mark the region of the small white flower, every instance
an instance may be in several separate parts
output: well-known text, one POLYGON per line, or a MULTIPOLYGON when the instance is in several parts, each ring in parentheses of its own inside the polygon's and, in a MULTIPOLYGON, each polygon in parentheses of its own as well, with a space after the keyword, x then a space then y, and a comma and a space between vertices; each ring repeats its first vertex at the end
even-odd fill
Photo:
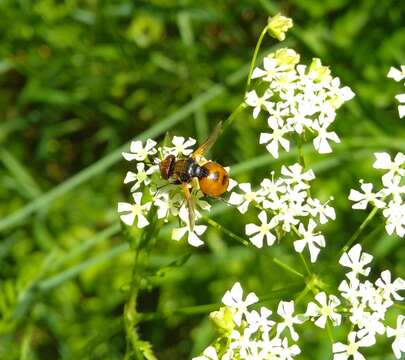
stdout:
POLYGON ((267 245, 270 246, 274 244, 276 238, 270 231, 275 225, 273 221, 267 222, 267 214, 265 211, 261 211, 258 216, 258 217, 262 225, 259 226, 255 224, 247 224, 245 232, 249 236, 249 240, 253 243, 252 244, 259 248, 262 248, 264 238, 266 238, 267 245), (253 236, 253 234, 257 234, 253 236))
POLYGON ((171 215, 175 216, 179 215, 179 210, 180 206, 184 201, 184 197, 181 193, 176 193, 172 192, 163 192, 159 194, 155 195, 154 201, 154 205, 158 208, 157 215, 158 219, 166 219, 167 222, 167 216, 171 215))
POLYGON ((194 145, 195 145, 196 141, 194 138, 188 138, 187 141, 184 137, 174 136, 172 140, 174 147, 169 147, 168 149, 169 153, 174 155, 177 156, 181 155, 186 156, 190 155, 193 151, 194 150, 189 148, 194 145))
POLYGON ((401 359, 401 353, 405 353, 405 316, 400 314, 397 318, 397 325, 396 329, 392 328, 388 326, 386 332, 387 330, 387 337, 391 337, 395 336, 395 339, 393 343, 392 342, 392 347, 394 354, 397 359, 401 359))
POLYGON ((307 200, 308 207, 309 205, 309 210, 310 214, 314 217, 319 216, 319 220, 321 224, 323 224, 327 223, 329 218, 330 219, 335 220, 336 216, 334 208, 326 204, 328 203, 323 204, 317 199, 309 198, 307 200))
POLYGON ((340 325, 342 316, 335 311, 336 307, 340 305, 340 301, 335 295, 329 295, 329 301, 325 292, 320 292, 315 296, 315 300, 319 303, 319 305, 313 302, 309 302, 305 315, 312 318, 317 318, 314 324, 319 327, 325 328, 326 322, 328 318, 331 320, 333 325, 336 326, 340 325))
POLYGON ((399 203, 395 201, 391 200, 388 204, 386 209, 383 210, 383 214, 386 219, 386 223, 385 228, 389 236, 395 232, 399 237, 405 237, 405 203, 403 204, 399 203))
POLYGON ((391 282, 391 272, 388 270, 386 270, 381 273, 380 278, 376 280, 376 285, 382 292, 384 299, 389 300, 395 300, 400 301, 404 299, 403 297, 398 294, 398 291, 405 290, 405 282, 402 278, 398 278, 391 282))
POLYGON ((289 140, 285 139, 284 136, 287 133, 291 131, 288 127, 283 125, 282 121, 276 119, 270 116, 268 120, 268 126, 274 131, 271 133, 261 133, 259 141, 260 144, 267 144, 266 148, 269 152, 274 158, 278 158, 279 144, 288 152, 290 147, 289 140))
POLYGON ((207 227, 206 225, 195 225, 193 231, 189 228, 188 223, 186 226, 178 228, 173 229, 172 234, 172 239, 178 241, 187 233, 188 233, 188 235, 187 240, 189 244, 193 246, 198 247, 204 244, 204 242, 198 237, 200 236, 206 231, 207 227))
POLYGON ((124 152, 122 154, 124 158, 128 161, 136 160, 139 161, 143 161, 148 158, 149 155, 153 155, 157 153, 157 149, 155 147, 157 143, 153 140, 149 138, 146 142, 145 147, 143 145, 142 141, 138 140, 139 141, 132 141, 130 147, 130 153, 124 152))
POLYGON ((124 180, 124 184, 130 183, 131 182, 135 182, 130 191, 133 192, 139 188, 142 184, 145 184, 146 186, 151 183, 151 175, 158 170, 158 166, 153 166, 149 167, 145 172, 145 164, 142 162, 136 164, 137 169, 136 173, 129 171, 129 173, 128 171, 124 180))
POLYGON ((297 252, 301 253, 307 244, 310 254, 311 262, 315 262, 317 258, 320 251, 320 247, 325 247, 325 240, 324 236, 318 233, 314 233, 315 227, 317 226, 316 222, 312 219, 310 219, 308 225, 307 231, 302 223, 299 226, 298 231, 304 238, 294 241, 294 248, 297 252))
POLYGON ((400 119, 401 118, 405 116, 405 97, 405 93, 401 94, 399 94, 394 97, 402 104, 398 106, 398 111, 400 119), (403 103, 404 105, 402 105, 403 103))
POLYGON ((376 160, 373 164, 373 167, 377 169, 383 169, 389 171, 384 175, 382 179, 392 178, 395 175, 405 176, 405 169, 401 167, 405 164, 405 155, 400 152, 396 154, 392 162, 391 157, 388 153, 384 152, 378 153, 374 153, 376 160))
POLYGON ((359 337, 357 332, 350 332, 348 336, 348 343, 347 345, 340 342, 334 343, 332 348, 334 355, 334 360, 342 360, 349 359, 350 356, 352 356, 354 360, 365 360, 365 357, 357 350, 361 347, 368 347, 374 345, 375 341, 372 337, 366 336, 355 340, 359 337))
POLYGON ((402 198, 405 193, 405 185, 401 185, 402 179, 402 177, 398 175, 394 175, 396 176, 385 178, 383 180, 383 185, 384 187, 381 192, 382 193, 386 196, 392 196, 392 200, 397 203, 400 204, 403 202, 402 198))
MULTIPOLYGON (((399 70, 393 67, 391 67, 387 75, 387 77, 391 78, 398 82, 404 79, 405 77, 405 67, 403 64, 399 70)), ((405 115, 405 105, 399 105, 398 108, 400 118, 404 117, 405 115)), ((395 97, 401 104, 405 104, 405 93, 395 96, 395 97)))
POLYGON ((357 244, 351 248, 347 253, 343 253, 339 260, 339 262, 342 266, 351 268, 352 270, 350 273, 346 274, 349 278, 355 277, 359 274, 366 276, 370 273, 370 267, 364 267, 372 261, 373 257, 369 254, 364 252, 362 254, 362 248, 360 244, 357 244))
POLYGON ((150 224, 143 214, 149 210, 152 203, 148 202, 144 204, 141 204, 142 198, 142 193, 138 192, 132 194, 135 203, 132 204, 121 202, 118 203, 118 213, 123 214, 119 216, 123 222, 128 225, 132 225, 137 217, 137 227, 142 228, 150 224))
POLYGON ((251 184, 249 183, 241 183, 238 185, 241 190, 244 191, 244 194, 239 194, 235 192, 232 192, 228 201, 229 204, 234 205, 238 205, 238 210, 243 214, 247 212, 249 204, 253 201, 260 202, 262 201, 262 197, 256 192, 251 190, 251 184))
POLYGON ((357 324, 358 326, 366 335, 372 337, 370 338, 375 338, 376 334, 382 335, 385 331, 385 327, 382 321, 381 322, 380 314, 377 312, 363 312, 363 316, 357 324))
POLYGON ((200 356, 192 358, 192 360, 219 360, 219 358, 216 349, 212 346, 208 346, 204 351, 202 356, 200 356))
POLYGON ((282 342, 282 346, 280 347, 279 354, 279 359, 282 360, 293 360, 293 358, 297 355, 301 353, 301 351, 298 345, 294 344, 290 347, 288 343, 288 339, 287 338, 283 338, 282 342))
POLYGON ((257 78, 261 78, 265 81, 271 83, 283 76, 284 76, 289 72, 293 72, 292 68, 299 60, 299 55, 292 49, 280 49, 274 54, 270 54, 263 58, 263 69, 256 67, 253 71, 251 78, 253 79, 257 78))
POLYGON ((296 184, 301 189, 306 189, 310 187, 306 182, 312 181, 315 177, 313 170, 309 170, 305 172, 302 172, 303 170, 302 166, 298 163, 296 163, 287 167, 283 165, 281 169, 281 174, 288 178, 285 180, 287 184, 296 184))
POLYGON ((365 209, 370 201, 375 207, 382 208, 386 205, 384 201, 380 200, 385 195, 381 192, 375 193, 372 192, 373 187, 373 183, 364 183, 360 185, 364 193, 360 193, 358 190, 351 189, 348 199, 357 202, 351 206, 354 209, 365 209))
POLYGON ((263 332, 268 333, 271 329, 275 323, 274 321, 268 319, 271 315, 272 313, 273 312, 265 307, 261 307, 260 309, 260 313, 254 310, 246 313, 246 319, 249 325, 249 329, 253 332, 257 332, 259 330, 263 332))
POLYGON ((253 360, 256 353, 258 353, 258 343, 254 341, 251 337, 252 333, 249 328, 239 330, 233 330, 229 336, 230 341, 229 348, 234 351, 238 351, 241 359, 253 360))
POLYGON ((340 143, 340 139, 339 138, 335 132, 328 132, 327 130, 330 124, 331 123, 325 123, 321 125, 316 121, 312 124, 312 128, 319 134, 313 139, 314 148, 321 154, 331 153, 332 149, 328 141, 332 141, 336 143, 340 143))
POLYGON ((272 92, 270 91, 266 91, 261 98, 258 96, 255 90, 251 90, 246 96, 245 101, 247 105, 254 107, 253 112, 253 118, 256 119, 263 108, 269 111, 274 105, 275 104, 270 101, 266 101, 271 98, 272 94, 272 92))
POLYGON ((278 199, 279 194, 285 193, 286 189, 286 187, 281 179, 274 180, 274 172, 272 172, 272 179, 264 178, 261 183, 260 186, 260 194, 267 197, 271 199, 278 199))
POLYGON ((361 296, 359 288, 360 282, 357 278, 351 277, 350 277, 348 282, 347 280, 343 280, 340 284, 338 288, 340 292, 341 296, 348 300, 352 305, 357 305, 359 302, 358 298, 361 296))
POLYGON ((258 297, 252 292, 248 294, 245 300, 243 300, 243 290, 239 282, 236 282, 231 289, 227 291, 224 295, 222 299, 223 304, 232 308, 234 312, 233 317, 235 323, 239 326, 241 325, 242 316, 248 312, 247 307, 259 301, 258 297))
POLYGON ((400 70, 397 69, 391 66, 387 75, 388 78, 391 78, 398 82, 405 78, 405 66, 403 65, 402 65, 400 70))
POLYGON ((277 337, 283 332, 285 328, 289 329, 291 336, 294 341, 297 341, 299 337, 298 333, 294 330, 293 325, 296 324, 300 324, 304 322, 304 319, 302 315, 294 315, 294 301, 284 302, 286 301, 281 301, 278 306, 277 313, 279 315, 285 320, 277 324, 277 337))

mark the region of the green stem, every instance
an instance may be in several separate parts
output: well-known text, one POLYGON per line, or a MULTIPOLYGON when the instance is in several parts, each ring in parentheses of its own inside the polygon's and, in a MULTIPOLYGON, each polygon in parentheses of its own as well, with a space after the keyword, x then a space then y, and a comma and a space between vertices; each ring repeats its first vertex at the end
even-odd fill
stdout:
POLYGON ((348 251, 351 246, 358 238, 365 228, 371 221, 377 213, 378 209, 377 207, 374 207, 367 217, 352 236, 342 248, 340 251, 339 256, 345 252, 348 251))
POLYGON ((332 345, 334 342, 331 326, 330 321, 331 320, 327 319, 326 326, 328 336, 331 343, 332 345))
POLYGON ((295 275, 299 277, 304 278, 304 275, 296 270, 292 268, 288 265, 281 261, 276 258, 273 258, 274 263, 278 265, 284 269, 295 275))
POLYGON ((137 343, 139 339, 137 332, 135 328, 139 320, 136 308, 136 303, 139 290, 140 284, 142 277, 140 272, 139 265, 140 249, 137 249, 135 254, 134 267, 133 267, 131 284, 130 295, 128 302, 124 305, 124 318, 126 334, 127 344, 125 358, 127 360, 131 359, 131 354, 134 353, 136 359, 141 360, 143 359, 138 349, 137 343))
POLYGON ((296 298, 295 301, 296 304, 300 303, 302 300, 311 290, 307 284, 305 287, 299 294, 296 298))
POLYGON ((248 91, 250 86, 251 81, 251 77, 254 67, 256 63, 257 58, 262 41, 268 30, 268 25, 266 25, 262 31, 256 45, 253 56, 250 66, 249 71, 247 82, 245 90, 245 95, 248 91))
MULTIPOLYGON (((302 253, 299 253, 300 258, 302 262, 304 265, 306 271, 308 275, 312 276, 312 271, 311 273, 310 267, 307 262, 305 258, 302 253)), ((293 225, 291 227, 295 234, 299 237, 301 236, 297 228, 293 225)))
POLYGON ((306 167, 305 161, 303 149, 303 141, 302 136, 299 136, 298 144, 299 156, 298 154, 299 163, 302 167, 304 171, 306 167))
MULTIPOLYGON (((156 220, 156 213, 152 212, 148 214, 150 218, 149 220, 152 225, 137 238, 135 244, 134 264, 132 272, 131 283, 129 298, 124 307, 124 319, 126 334, 126 349, 125 360, 131 360, 134 354, 135 360, 143 360, 144 358, 139 348, 140 339, 137 332, 136 327, 140 320, 140 315, 137 311, 137 300, 143 277, 149 261, 149 254, 153 246, 161 228, 161 223, 156 220)), ((135 239, 129 238, 130 242, 135 239)))
MULTIPOLYGON (((187 315, 185 316, 204 314, 209 313, 218 309, 222 305, 218 303, 213 304, 208 304, 186 307, 181 308, 174 310, 160 312, 148 313, 139 314, 141 321, 148 321, 165 318, 176 315, 187 315)), ((275 289, 261 296, 258 305, 265 303, 267 301, 280 298, 280 296, 286 296, 290 294, 294 294, 302 289, 302 284, 295 283, 290 285, 283 288, 275 289)))
POLYGON ((207 217, 204 217, 204 220, 210 225, 216 229, 224 233, 233 239, 236 240, 241 243, 245 246, 249 247, 253 247, 253 246, 250 242, 243 238, 237 235, 230 230, 226 228, 220 224, 213 220, 207 217))
POLYGON ((243 111, 246 107, 247 106, 245 102, 241 102, 235 109, 228 117, 223 123, 221 130, 221 134, 232 124, 235 119, 239 114, 239 113, 243 111))
POLYGON ((302 253, 299 253, 300 258, 304 265, 306 271, 308 275, 312 276, 312 273, 308 264, 305 258, 302 253))

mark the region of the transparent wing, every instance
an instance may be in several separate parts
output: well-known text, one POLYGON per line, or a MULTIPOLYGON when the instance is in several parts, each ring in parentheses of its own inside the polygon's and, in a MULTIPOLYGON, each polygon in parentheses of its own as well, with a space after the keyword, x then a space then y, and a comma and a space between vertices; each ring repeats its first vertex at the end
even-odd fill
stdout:
POLYGON ((185 197, 188 211, 189 223, 190 230, 192 231, 194 230, 195 222, 195 216, 194 207, 191 196, 190 191, 188 185, 188 183, 182 183, 183 192, 185 197))
POLYGON ((221 131, 222 127, 222 122, 219 122, 208 138, 204 141, 202 145, 201 145, 195 150, 191 156, 192 158, 196 158, 200 157, 214 144, 217 139, 218 136, 221 131))

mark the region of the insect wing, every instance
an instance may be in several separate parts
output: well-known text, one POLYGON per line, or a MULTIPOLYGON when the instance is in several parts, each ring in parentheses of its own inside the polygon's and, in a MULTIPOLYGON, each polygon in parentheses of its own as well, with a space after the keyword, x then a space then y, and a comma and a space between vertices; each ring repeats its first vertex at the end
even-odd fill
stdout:
POLYGON ((193 153, 191 157, 195 159, 200 157, 214 144, 217 139, 218 136, 221 131, 222 126, 222 122, 219 122, 218 124, 207 139, 205 140, 203 144, 198 147, 193 153))
POLYGON ((182 183, 183 192, 185 197, 187 206, 189 222, 189 227, 192 232, 194 230, 195 222, 195 215, 194 206, 192 200, 192 199, 188 185, 188 183, 182 183))

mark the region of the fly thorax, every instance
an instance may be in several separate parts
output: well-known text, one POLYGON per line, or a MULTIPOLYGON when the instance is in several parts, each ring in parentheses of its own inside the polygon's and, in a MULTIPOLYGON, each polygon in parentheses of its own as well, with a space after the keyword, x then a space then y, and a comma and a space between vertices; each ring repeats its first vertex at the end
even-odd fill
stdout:
POLYGON ((201 166, 196 163, 195 162, 193 169, 193 177, 196 177, 200 179, 208 176, 209 172, 205 167, 201 166))

